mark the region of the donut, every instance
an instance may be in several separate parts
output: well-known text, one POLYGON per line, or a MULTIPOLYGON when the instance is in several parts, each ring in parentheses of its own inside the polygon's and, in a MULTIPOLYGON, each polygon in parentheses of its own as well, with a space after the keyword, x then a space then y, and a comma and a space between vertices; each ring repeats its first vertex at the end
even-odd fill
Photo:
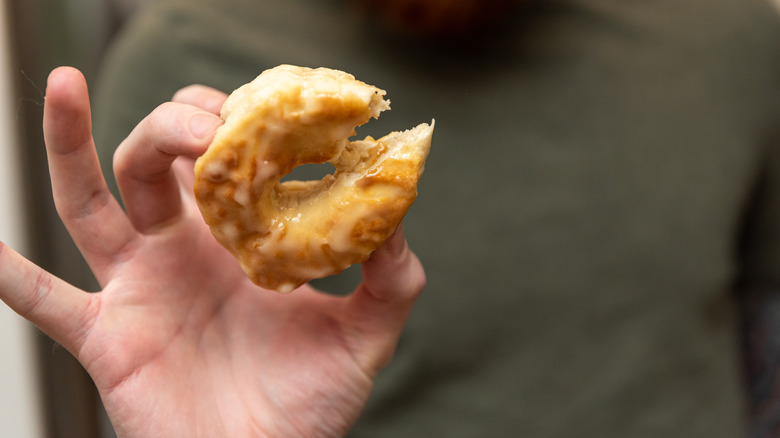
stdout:
POLYGON ((231 93, 220 110, 223 120, 206 152, 196 160, 194 192, 199 210, 217 241, 235 256, 246 275, 256 285, 286 294, 310 280, 335 274, 354 264, 363 262, 394 232, 417 196, 417 188, 429 151, 435 121, 405 131, 393 132, 376 140, 371 137, 352 141, 356 128, 389 109, 389 101, 384 99, 385 91, 355 79, 352 75, 338 70, 281 65, 263 72, 254 80, 231 93), (301 164, 330 162, 335 169, 334 173, 313 181, 279 181, 301 164))

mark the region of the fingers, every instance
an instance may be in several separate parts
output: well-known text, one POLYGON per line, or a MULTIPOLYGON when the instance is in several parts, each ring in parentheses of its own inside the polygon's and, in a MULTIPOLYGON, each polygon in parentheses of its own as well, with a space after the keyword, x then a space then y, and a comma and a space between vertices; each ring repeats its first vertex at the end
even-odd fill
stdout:
POLYGON ((172 168, 180 184, 185 189, 182 191, 185 196, 192 198, 194 201, 194 192, 193 190, 195 177, 194 176, 194 165, 197 159, 190 157, 179 156, 172 164, 172 168))
POLYGON ((354 351, 364 365, 367 372, 372 375, 386 365, 392 357, 396 345, 414 303, 424 288, 426 281, 424 270, 418 258, 409 248, 403 233, 401 226, 363 265, 363 281, 351 297, 347 314, 359 340, 354 351))
POLYGON ((182 211, 180 184, 171 166, 178 156, 196 157, 202 154, 208 146, 216 129, 222 122, 218 116, 190 105, 179 103, 166 103, 156 109, 140 123, 120 146, 114 157, 114 168, 119 188, 131 222, 136 229, 143 233, 149 232, 178 218, 182 211))
POLYGON ((0 299, 19 314, 29 320, 71 352, 77 354, 93 324, 99 310, 99 295, 86 293, 66 283, 31 263, 6 245, 0 242, 0 299))
MULTIPOLYGON (((173 97, 171 101, 194 106, 216 115, 220 115, 221 109, 228 95, 227 94, 213 88, 201 85, 193 85, 180 89, 173 97)), ((194 177, 193 170, 195 159, 188 157, 179 157, 173 164, 174 170, 180 182, 184 187, 191 188, 194 183, 194 177)), ((194 196, 191 190, 188 190, 184 193, 189 196, 194 196)))
POLYGON ((71 236, 92 268, 99 281, 104 282, 105 271, 115 253, 136 236, 122 209, 110 193, 101 172, 91 133, 91 114, 86 82, 80 72, 72 68, 64 67, 53 70, 48 79, 44 109, 43 126, 55 205, 60 216, 71 236))
POLYGON ((173 96, 172 101, 174 102, 187 104, 195 106, 216 115, 220 114, 222 106, 228 95, 216 89, 201 85, 191 85, 180 90, 173 96))

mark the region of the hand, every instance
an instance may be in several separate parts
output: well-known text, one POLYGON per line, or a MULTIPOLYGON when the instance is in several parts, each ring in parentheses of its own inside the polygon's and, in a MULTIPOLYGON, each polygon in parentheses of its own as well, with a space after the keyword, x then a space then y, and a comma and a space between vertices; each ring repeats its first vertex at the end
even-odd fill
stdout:
POLYGON ((73 68, 59 68, 49 76, 44 113, 44 130, 55 204, 63 222, 102 286, 100 293, 85 293, 42 270, 0 243, 0 298, 17 312, 34 323, 72 353, 92 376, 119 437, 209 437, 290 436, 313 437, 343 435, 358 417, 368 397, 376 373, 390 360, 404 323, 426 280, 421 265, 409 248, 400 230, 363 265, 363 282, 346 298, 323 294, 306 285, 287 296, 260 289, 247 280, 234 258, 214 240, 198 211, 191 192, 194 159, 205 151, 220 120, 216 114, 226 95, 205 87, 187 87, 143 120, 117 150, 114 166, 126 213, 110 194, 101 173, 91 134, 90 110, 85 79, 73 68))

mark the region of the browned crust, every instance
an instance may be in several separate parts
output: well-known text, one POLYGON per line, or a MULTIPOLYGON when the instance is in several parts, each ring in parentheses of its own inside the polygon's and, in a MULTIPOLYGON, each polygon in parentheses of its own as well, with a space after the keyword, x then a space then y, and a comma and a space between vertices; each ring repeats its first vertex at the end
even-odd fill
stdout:
POLYGON ((354 133, 355 126, 364 123, 387 107, 383 91, 335 70, 281 66, 263 73, 255 81, 232 94, 223 108, 225 123, 218 131, 210 148, 196 163, 194 194, 203 216, 218 241, 237 257, 248 277, 259 286, 286 292, 312 279, 338 273, 352 264, 362 262, 393 233, 417 196, 417 184, 427 158, 433 126, 423 125, 409 131, 409 145, 399 143, 405 133, 395 133, 391 144, 387 138, 348 143, 345 138, 354 133), (318 182, 280 184, 279 179, 299 164, 332 161, 336 174, 318 182))

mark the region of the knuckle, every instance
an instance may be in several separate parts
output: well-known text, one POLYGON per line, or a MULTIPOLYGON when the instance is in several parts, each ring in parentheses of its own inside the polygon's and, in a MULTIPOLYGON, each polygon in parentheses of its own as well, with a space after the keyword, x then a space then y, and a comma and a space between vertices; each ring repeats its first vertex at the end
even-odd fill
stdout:
POLYGON ((55 202, 55 208, 59 216, 65 221, 69 221, 74 220, 79 221, 91 217, 109 204, 113 198, 110 192, 103 188, 99 188, 85 193, 80 202, 76 203, 63 204, 59 202, 55 202))
POLYGON ((427 277, 423 265, 417 256, 413 252, 409 251, 407 253, 408 258, 405 264, 406 278, 405 290, 415 299, 420 295, 427 285, 427 277))
POLYGON ((190 114, 185 105, 173 102, 166 102, 158 106, 137 125, 126 139, 118 147, 113 158, 113 168, 117 176, 127 173, 134 169, 140 170, 144 166, 138 166, 139 162, 147 162, 153 155, 161 155, 166 157, 164 161, 169 161, 168 156, 175 155, 177 151, 187 149, 194 140, 189 131, 187 120, 190 114))
POLYGON ((422 294, 427 285, 427 277, 424 271, 420 268, 419 274, 415 276, 412 282, 410 289, 414 296, 417 297, 422 294))
POLYGON ((146 125, 141 128, 145 128, 144 132, 149 138, 149 140, 156 139, 163 142, 169 142, 182 137, 186 130, 182 128, 182 122, 185 116, 183 109, 186 108, 181 104, 173 102, 166 102, 156 107, 144 121, 146 125))
POLYGON ((52 292, 53 284, 51 275, 44 271, 39 271, 26 294, 22 295, 26 298, 24 300, 20 305, 20 314, 34 317, 45 303, 52 292))
POLYGON ((173 95, 172 101, 182 103, 189 104, 208 109, 212 107, 216 104, 224 101, 227 96, 226 94, 216 89, 200 84, 194 84, 183 87, 173 95))
POLYGON ((204 87, 200 85, 194 84, 196 85, 189 85, 182 88, 175 92, 172 98, 172 101, 177 102, 185 102, 187 103, 192 101, 194 96, 200 93, 204 87))

